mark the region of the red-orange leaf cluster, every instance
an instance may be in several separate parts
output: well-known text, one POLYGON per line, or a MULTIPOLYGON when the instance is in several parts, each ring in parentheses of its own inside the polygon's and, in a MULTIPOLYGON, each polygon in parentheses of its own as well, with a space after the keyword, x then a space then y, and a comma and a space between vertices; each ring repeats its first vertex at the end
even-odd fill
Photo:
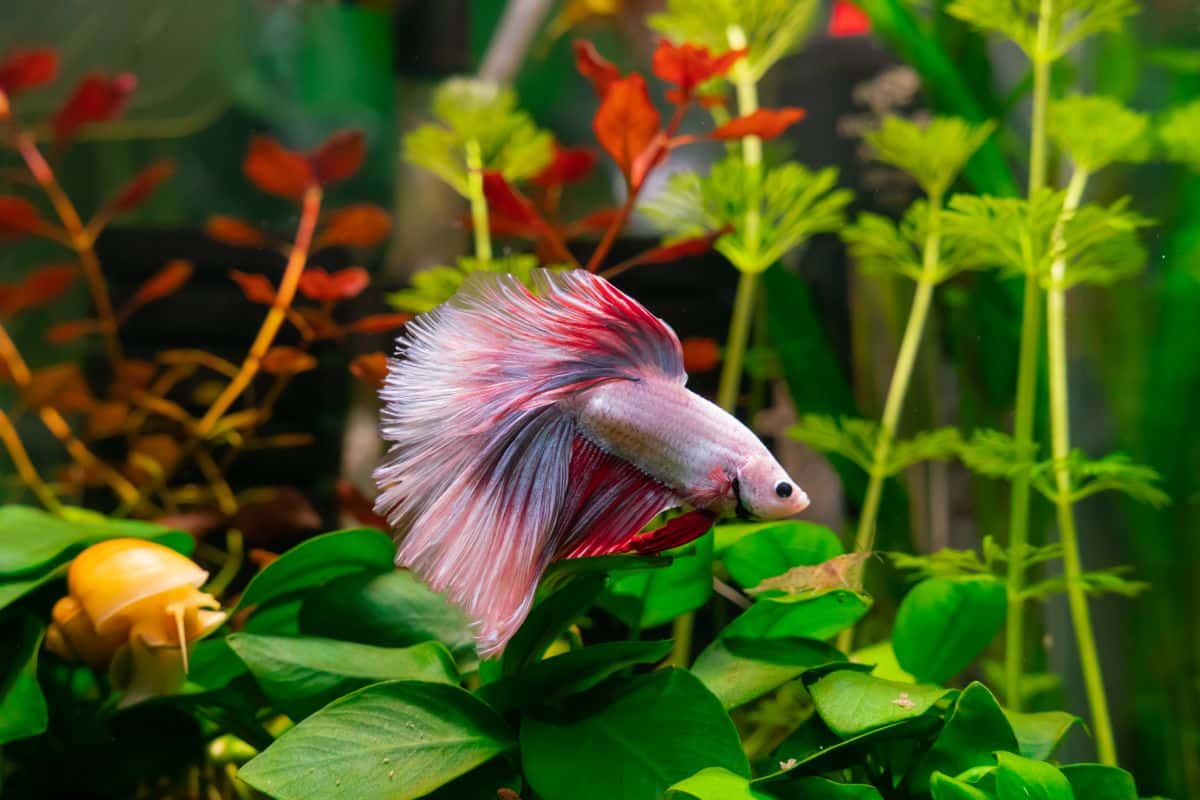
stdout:
POLYGON ((541 216, 531 202, 510 185, 499 171, 489 170, 484 173, 483 178, 484 194, 493 218, 493 226, 506 234, 520 236, 533 236, 541 226, 541 216))
POLYGON ((265 373, 277 375, 294 375, 314 369, 317 365, 316 359, 311 355, 297 348, 288 346, 277 346, 270 349, 262 358, 261 367, 265 373))
POLYGON ((612 84, 621 78, 620 72, 614 64, 601 56, 592 43, 585 40, 578 40, 574 42, 575 62, 577 70, 590 81, 599 96, 604 97, 612 84))
POLYGON ((847 0, 835 0, 832 10, 827 30, 829 35, 835 37, 846 37, 864 35, 870 32, 871 25, 869 16, 857 6, 847 0))
POLYGON ((388 358, 383 352, 375 352, 358 356, 352 361, 349 368, 351 373, 366 385, 376 390, 382 388, 388 373, 388 358))
POLYGON ((233 217, 221 215, 214 215, 207 220, 205 227, 205 233, 211 238, 224 244, 245 247, 266 247, 270 242, 267 236, 246 222, 233 217))
POLYGON ((130 73, 120 73, 111 77, 98 74, 89 75, 80 82, 64 106, 58 111, 53 120, 53 127, 56 138, 61 142, 70 139, 84 125, 112 120, 122 112, 137 84, 136 76, 130 73))
POLYGON ((371 204, 354 204, 329 213, 324 229, 319 237, 319 247, 336 246, 368 247, 378 244, 387 236, 391 228, 391 215, 381 207, 371 204))
POLYGON ((707 372, 715 368, 720 361, 721 356, 719 347, 716 341, 710 337, 687 337, 681 341, 685 371, 692 374, 707 372))
POLYGON ((667 96, 672 102, 680 104, 690 101, 699 85, 716 77, 725 75, 736 62, 746 54, 746 49, 731 50, 714 57, 706 47, 686 43, 678 45, 661 39, 653 55, 652 66, 654 73, 661 79, 676 86, 667 96))
POLYGON ((50 343, 58 345, 68 343, 75 340, 84 335, 96 332, 100 329, 97 320, 83 319, 58 323, 47 329, 46 338, 50 343))
POLYGON ((404 325, 412 319, 412 314, 396 313, 394 314, 385 314, 369 315, 353 322, 347 327, 351 332, 363 334, 375 334, 388 332, 404 325))
POLYGON ((178 259, 170 262, 144 282, 138 289, 130 300, 124 313, 173 293, 182 287, 190 278, 194 270, 193 264, 188 260, 178 259))
POLYGON ((352 267, 331 273, 321 268, 308 268, 301 275, 298 288, 305 297, 319 301, 339 301, 357 296, 369 285, 370 277, 363 267, 352 267))
POLYGON ((644 79, 636 73, 615 81, 609 87, 593 120, 593 130, 598 140, 620 169, 630 187, 639 187, 647 174, 666 153, 666 142, 660 128, 661 118, 650 99, 644 79))
POLYGON ((50 82, 57 76, 59 60, 55 50, 44 49, 13 50, 0 63, 0 91, 12 96, 50 82))
POLYGON ((351 177, 361 166, 365 158, 365 140, 360 131, 344 131, 335 133, 313 151, 302 153, 288 149, 270 136, 257 136, 252 139, 243 164, 243 172, 252 183, 262 191, 294 200, 299 199, 310 186, 334 183, 351 177))
POLYGON ((275 300, 275 289, 270 280, 261 274, 246 273, 236 270, 230 270, 230 277, 238 284, 246 298, 252 302, 271 306, 275 300))
POLYGON ((45 227, 45 223, 35 206, 23 198, 11 195, 1 195, 0 200, 0 238, 15 238, 39 232, 45 227))
POLYGON ((155 190, 162 183, 168 179, 174 174, 175 168, 173 162, 166 160, 160 160, 147 167, 124 186, 116 196, 112 205, 119 212, 130 211, 143 203, 155 190))
POLYGON ((49 302, 62 295, 76 279, 78 272, 73 264, 53 264, 41 267, 31 272, 21 281, 17 283, 0 284, 0 315, 7 316, 29 307, 36 307, 49 302))
POLYGON ((591 150, 584 148, 564 148, 556 142, 553 161, 531 180, 534 184, 547 188, 578 182, 587 176, 595 165, 597 159, 591 150))
POLYGON ((779 135, 790 126, 803 119, 806 113, 803 109, 791 107, 777 109, 759 109, 745 116, 736 118, 720 126, 712 133, 712 137, 720 140, 740 138, 747 136, 756 136, 763 139, 771 139, 779 135))

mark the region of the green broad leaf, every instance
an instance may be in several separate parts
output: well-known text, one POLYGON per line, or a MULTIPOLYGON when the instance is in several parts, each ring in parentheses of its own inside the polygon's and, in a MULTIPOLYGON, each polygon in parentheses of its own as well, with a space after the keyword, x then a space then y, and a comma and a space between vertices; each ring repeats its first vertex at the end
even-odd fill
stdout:
POLYGON ((534 792, 544 800, 603 800, 659 797, 673 785, 708 767, 720 767, 747 779, 751 774, 735 727, 717 699, 690 673, 677 669, 664 669, 629 680, 614 690, 575 704, 569 714, 548 716, 526 715, 521 724, 520 743, 525 773, 534 792))
POLYGON ((694 775, 671 786, 667 791, 668 797, 677 797, 682 795, 700 800, 771 800, 767 796, 754 791, 748 778, 719 767, 711 767, 702 770, 694 775))
POLYGON ((285 596, 268 602, 264 605, 256 606, 242 627, 243 631, 256 634, 286 636, 297 636, 301 633, 299 616, 307 596, 301 594, 285 596))
POLYGON ((1149 119, 1143 114, 1131 110, 1112 97, 1075 95, 1051 102, 1048 113, 1047 132, 1052 141, 1069 156, 1077 167, 1091 173, 1114 163, 1144 161, 1150 156, 1152 137, 1149 130, 1149 119), (1095 135, 1102 130, 1104 135, 1095 135))
POLYGON ((1085 763, 1062 766, 1060 770, 1070 784, 1076 800, 1139 800, 1133 775, 1117 767, 1098 764, 1085 763))
POLYGON ((726 709, 738 707, 768 693, 813 667, 832 662, 845 661, 845 656, 833 646, 819 640, 794 637, 751 639, 731 637, 715 640, 702 651, 691 668, 692 673, 718 698, 726 709))
POLYGON ((673 563, 664 568, 615 576, 601 600, 601 605, 634 629, 645 629, 664 624, 681 614, 696 610, 707 602, 712 592, 713 537, 708 533, 686 548, 672 553, 673 563))
POLYGON ((1026 758, 1037 760, 1045 760, 1051 757, 1072 727, 1083 722, 1079 717, 1060 711, 1034 712, 1017 712, 1006 710, 1006 715, 1019 743, 1019 753, 1026 758))
POLYGON ((823 594, 806 596, 793 600, 786 598, 764 598, 757 601, 721 631, 720 638, 760 639, 791 638, 828 639, 858 621, 870 609, 870 600, 865 596, 846 589, 836 589, 823 594))
POLYGON ((471 274, 479 272, 492 272, 514 275, 531 289, 533 270, 542 266, 536 256, 525 254, 496 256, 487 262, 466 256, 459 258, 456 266, 433 266, 421 270, 412 275, 410 288, 387 294, 386 299, 394 308, 412 313, 425 313, 440 305, 451 298, 471 274))
POLYGON ((17 505, 0 506, 0 583, 19 576, 24 580, 30 580, 34 571, 55 565, 94 543, 108 539, 123 537, 158 539, 171 532, 167 528, 148 522, 109 519, 99 514, 79 509, 67 509, 69 516, 59 517, 35 508, 17 505))
POLYGON ((273 706, 296 721, 308 716, 339 697, 369 684, 390 680, 406 680, 453 684, 458 683, 458 675, 449 652, 440 643, 428 642, 404 648, 387 648, 313 637, 275 637, 238 633, 226 638, 229 644, 250 670, 261 689, 273 706))
POLYGON ((433 172, 465 197, 469 194, 467 154, 468 142, 479 147, 482 169, 500 171, 510 182, 532 177, 547 165, 553 157, 553 137, 547 132, 540 130, 530 116, 516 107, 517 99, 511 89, 489 82, 467 78, 451 78, 442 83, 433 96, 433 113, 437 122, 424 125, 409 133, 404 140, 404 156, 406 160, 433 172))
POLYGON ((893 635, 893 642, 900 665, 922 682, 944 683, 967 667, 991 642, 1003 626, 1006 614, 1007 596, 1004 584, 991 576, 970 576, 958 578, 930 578, 917 585, 903 599, 897 612, 893 635))
POLYGON ((818 4, 813 0, 747 0, 741 3, 730 0, 668 0, 665 11, 649 16, 650 26, 674 41, 705 46, 715 54, 732 49, 729 39, 730 27, 738 27, 743 31, 748 52, 745 58, 747 78, 756 82, 779 60, 802 45, 818 4))
POLYGON ((556 592, 544 598, 535 605, 522 625, 505 648, 502 664, 502 674, 506 676, 518 673, 523 667, 540 660, 548 647, 577 619, 583 616, 599 597, 606 585, 606 576, 601 573, 593 573, 573 580, 556 592))
POLYGON ((1064 775, 1053 765, 1005 752, 998 752, 996 756, 998 766, 995 772, 996 790, 998 800, 1074 800, 1074 795, 1070 784, 1064 775))
POLYGON ((767 170, 761 178, 761 191, 752 190, 761 177, 745 166, 739 155, 731 154, 712 167, 709 175, 702 178, 691 172, 676 173, 652 201, 638 208, 669 237, 698 235, 728 227, 730 231, 718 240, 715 246, 739 271, 761 273, 814 234, 839 230, 844 221, 844 210, 852 198, 851 191, 836 188, 837 172, 833 167, 814 172, 799 164, 790 162, 767 170), (746 216, 752 198, 756 198, 760 224, 753 234, 746 229, 746 216))
POLYGON ((916 683, 916 679, 901 667, 895 653, 891 640, 884 640, 855 651, 850 657, 850 662, 873 666, 872 673, 878 677, 904 683, 916 683))
POLYGON ((31 617, 20 616, 7 619, 0 623, 0 641, 5 642, 4 653, 0 658, 0 744, 37 735, 45 731, 48 724, 48 712, 47 705, 37 678, 37 662, 45 630, 45 626, 31 617))
POLYGON ((500 800, 504 797, 499 791, 502 787, 519 796, 524 787, 520 774, 512 756, 500 756, 445 784, 426 796, 423 800, 473 800, 477 798, 489 800, 500 800))
POLYGON ((238 678, 250 674, 247 666, 229 644, 230 637, 210 637, 194 644, 191 649, 189 657, 189 668, 185 693, 193 686, 198 691, 209 691, 222 689, 238 678))
POLYGON ((474 659, 474 642, 466 618, 442 596, 433 592, 408 571, 395 570, 381 574, 359 574, 344 576, 307 595, 300 609, 299 627, 304 634, 388 647, 403 647, 431 640, 439 641, 451 651, 461 664, 474 659))
POLYGON ((910 684, 885 680, 857 670, 842 669, 833 671, 819 678, 808 687, 817 713, 830 730, 842 738, 850 738, 887 725, 922 716, 950 694, 952 690, 921 684, 910 684))
POLYGON ((821 564, 844 552, 837 535, 826 527, 814 523, 793 520, 771 525, 737 540, 720 557, 734 580, 743 587, 752 588, 769 578, 781 575, 796 566, 821 564))
POLYGON ((53 581, 66 578, 71 562, 64 562, 44 572, 36 572, 26 577, 0 578, 0 609, 4 608, 42 586, 53 581))
POLYGON ((868 473, 872 473, 879 431, 878 423, 869 420, 844 417, 837 418, 819 415, 806 415, 787 432, 790 437, 824 453, 835 453, 848 459, 868 473))
MULTIPOLYGON (((878 754, 899 743, 913 743, 924 744, 930 740, 939 726, 939 720, 932 715, 916 717, 885 725, 856 736, 841 738, 831 731, 815 714, 789 736, 774 752, 772 758, 782 770, 786 765, 788 776, 828 772, 860 766, 866 757, 878 754)), ((772 781, 769 785, 774 794, 776 784, 772 781)))
POLYGON ((394 570, 395 546, 387 535, 377 530, 364 528, 329 533, 309 539, 284 553, 255 576, 245 589, 238 604, 239 609, 263 604, 281 597, 306 591, 345 575, 364 572, 377 573, 394 570))
POLYGON ((278 800, 306 800, 342 796, 366 800, 406 800, 420 797, 510 749, 514 745, 508 727, 489 707, 466 691, 454 686, 408 681, 374 684, 341 698, 300 722, 239 770, 238 776, 252 787, 278 800))
POLYGON ((1157 135, 1167 159, 1185 164, 1196 170, 1200 170, 1200 99, 1188 104, 1171 109, 1163 114, 1157 125, 1157 135))
POLYGON ((478 690, 479 696, 498 711, 505 712, 511 709, 544 704, 591 689, 613 675, 633 666, 656 663, 666 658, 672 648, 670 640, 599 643, 528 664, 517 673, 486 684, 478 690))
POLYGON ((996 751, 1017 752, 1019 747, 1017 739, 1004 712, 990 691, 981 683, 973 682, 962 691, 946 716, 945 723, 933 744, 906 778, 913 791, 919 793, 925 791, 934 772, 956 775, 970 768, 994 765, 996 751))
POLYGON ((820 777, 802 777, 797 779, 756 784, 781 800, 883 800, 878 790, 871 785, 841 783, 820 777))
POLYGON ((908 173, 929 197, 939 198, 949 189, 972 156, 990 136, 995 126, 989 123, 975 125, 957 117, 935 117, 923 124, 900 116, 891 115, 884 118, 879 129, 864 136, 876 159, 908 173))
POLYGON ((966 781, 955 778, 936 771, 932 776, 930 782, 930 790, 934 800, 996 800, 995 795, 979 788, 966 781))
POLYGON ((1133 0, 1069 0, 1051 5, 1052 15, 1047 22, 1048 30, 1044 39, 1040 39, 1038 30, 1039 0, 955 0, 946 9, 948 13, 984 31, 998 33, 1017 44, 1031 60, 1050 62, 1057 60, 1085 39, 1103 32, 1119 31, 1125 18, 1138 12, 1140 6, 1133 0))

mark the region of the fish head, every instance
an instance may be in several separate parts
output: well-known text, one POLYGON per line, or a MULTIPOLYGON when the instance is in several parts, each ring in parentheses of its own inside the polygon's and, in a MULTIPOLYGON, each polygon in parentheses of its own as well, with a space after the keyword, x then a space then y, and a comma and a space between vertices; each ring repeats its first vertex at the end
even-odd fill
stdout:
POLYGON ((782 519, 795 515, 807 508, 810 502, 807 495, 774 458, 767 456, 749 459, 737 469, 733 489, 738 505, 752 516, 763 520, 782 519))

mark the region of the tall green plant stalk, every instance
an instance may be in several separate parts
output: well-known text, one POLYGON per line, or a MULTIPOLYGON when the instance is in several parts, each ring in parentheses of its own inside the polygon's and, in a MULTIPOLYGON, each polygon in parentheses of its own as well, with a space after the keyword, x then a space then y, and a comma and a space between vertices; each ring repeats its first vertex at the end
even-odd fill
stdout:
MULTIPOLYGON (((755 300, 761 266, 756 263, 738 266, 740 276, 718 384, 717 404, 730 413, 734 412, 743 375, 744 361, 756 305, 755 300)), ((751 260, 756 262, 761 222, 762 141, 758 136, 742 137, 742 157, 747 170, 747 207, 745 219, 746 240, 751 260)), ((739 116, 749 115, 758 109, 757 85, 744 58, 732 69, 739 116)), ((689 661, 694 623, 694 611, 678 616, 673 623, 673 649, 668 663, 685 667, 689 661)), ((748 43, 744 30, 732 25, 727 32, 730 49, 744 49, 748 43)))
MULTIPOLYGON (((1115 746, 1102 672, 1082 576, 1083 572, 1073 510, 1072 481, 1067 459, 1070 454, 1070 432, 1065 293, 1063 282, 1066 264, 1061 256, 1052 263, 1046 307, 1051 444, 1054 463, 1056 517, 1063 550, 1063 559, 1069 608, 1077 643, 1099 761, 1112 766, 1117 763, 1115 746)), ((1062 224, 1079 206, 1088 177, 1087 171, 1077 169, 1069 182, 1058 227, 1055 246, 1060 246, 1062 224)))
MULTIPOLYGON (((1005 652, 1005 697, 1009 708, 1019 711, 1023 702, 1021 685, 1024 661, 1024 605, 1023 594, 1026 572, 1025 562, 1030 514, 1031 476, 1021 473, 1012 482, 1010 501, 1009 560, 1007 579, 1007 616, 1005 652)), ((1033 435, 1041 326, 1041 292, 1036 275, 1027 275, 1024 286, 1013 435, 1018 446, 1027 449, 1033 447, 1033 435)), ((1041 0, 1037 27, 1037 47, 1033 57, 1032 107, 1028 191, 1029 198, 1046 186, 1047 139, 1046 118, 1049 95, 1050 63, 1049 53, 1050 24, 1054 0, 1041 0)))
POLYGON ((474 236, 475 254, 477 259, 482 262, 491 262, 492 255, 488 209, 483 187, 483 165, 481 147, 478 140, 471 139, 466 142, 466 152, 468 179, 468 191, 474 236))

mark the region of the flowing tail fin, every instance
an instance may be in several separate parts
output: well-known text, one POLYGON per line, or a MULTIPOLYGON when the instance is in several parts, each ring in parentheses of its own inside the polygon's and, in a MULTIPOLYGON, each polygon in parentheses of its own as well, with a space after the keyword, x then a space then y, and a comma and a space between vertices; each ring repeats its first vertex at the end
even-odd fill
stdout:
POLYGON ((680 343, 668 326, 604 280, 585 272, 536 272, 534 294, 512 276, 481 273, 472 276, 451 301, 410 323, 382 392, 384 438, 392 443, 387 461, 374 474, 381 491, 375 510, 386 516, 401 540, 397 559, 465 610, 474 622, 481 655, 498 653, 527 616, 538 580, 552 559, 617 551, 657 513, 678 501, 669 490, 628 464, 604 452, 580 435, 565 403, 577 393, 607 381, 651 379, 684 382, 680 343))

